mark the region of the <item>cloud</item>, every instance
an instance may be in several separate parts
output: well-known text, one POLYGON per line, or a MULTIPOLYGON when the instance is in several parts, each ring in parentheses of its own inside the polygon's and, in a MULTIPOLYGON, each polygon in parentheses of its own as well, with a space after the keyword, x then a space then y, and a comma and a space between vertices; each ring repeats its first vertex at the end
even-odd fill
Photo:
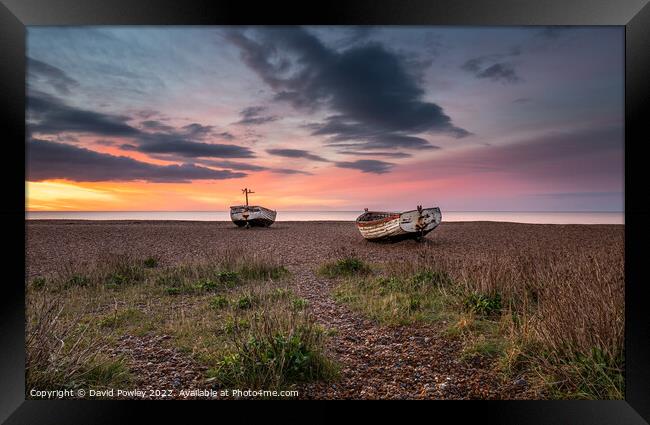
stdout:
POLYGON ((31 132, 35 133, 54 134, 65 132, 87 133, 100 136, 125 136, 130 137, 139 135, 140 131, 126 123, 127 117, 101 113, 80 109, 66 105, 54 97, 41 92, 30 91, 27 97, 28 126, 31 132))
POLYGON ((234 124, 247 125, 260 125, 269 122, 275 121, 279 119, 279 117, 272 115, 259 115, 267 109, 267 108, 263 106, 253 106, 243 109, 240 113, 242 119, 234 124))
POLYGON ((306 171, 293 169, 277 168, 272 168, 274 169, 269 169, 269 171, 280 174, 290 174, 288 175, 297 174, 308 175, 312 175, 314 174, 306 171))
POLYGON ((548 39, 557 39, 573 29, 574 28, 570 26, 566 26, 559 25, 555 26, 550 26, 544 27, 535 35, 538 37, 548 39))
POLYGON ((337 152, 337 153, 341 154, 359 156, 376 156, 396 158, 408 158, 413 156, 409 153, 399 152, 384 152, 380 151, 374 152, 347 150, 342 150, 337 152))
POLYGON ((346 168, 360 170, 361 172, 368 173, 382 174, 390 171, 394 164, 378 160, 355 160, 357 161, 345 162, 337 162, 336 166, 340 168, 346 168))
POLYGON ((502 61, 504 59, 521 55, 521 47, 515 45, 508 53, 502 54, 491 54, 469 59, 461 65, 461 69, 473 74, 480 79, 489 79, 493 81, 500 81, 504 83, 516 83, 523 80, 517 73, 512 63, 507 61, 502 61))
POLYGON ((139 151, 145 153, 163 153, 176 154, 191 158, 200 157, 241 158, 250 158, 255 156, 252 150, 247 147, 235 145, 198 142, 193 140, 204 140, 211 136, 214 127, 195 123, 190 124, 177 129, 154 120, 142 121, 142 126, 148 130, 158 130, 154 132, 138 129, 128 124, 130 117, 100 113, 72 107, 45 93, 31 92, 28 96, 28 129, 31 133, 48 134, 58 134, 66 132, 91 134, 98 136, 125 137, 130 138, 133 142, 122 145, 122 149, 139 151))
POLYGON ((41 61, 31 58, 27 58, 27 71, 31 80, 43 81, 53 87, 58 92, 64 95, 68 95, 71 89, 79 86, 79 83, 74 79, 68 76, 65 72, 58 68, 41 61))
POLYGON ((560 132, 554 132, 504 145, 485 146, 436 158, 410 167, 410 171, 427 176, 429 172, 450 177, 459 176, 468 176, 475 173, 496 173, 506 176, 513 181, 529 180, 541 184, 542 182, 575 183, 579 180, 593 186, 594 182, 613 181, 620 181, 623 175, 623 146, 624 136, 622 127, 615 126, 560 132))
POLYGON ((362 149, 412 149, 417 150, 438 149, 439 147, 430 144, 426 139, 419 137, 393 133, 378 134, 368 127, 346 123, 341 121, 340 117, 335 116, 327 118, 324 124, 310 125, 315 129, 312 134, 315 135, 328 135, 332 136, 325 142, 326 145, 362 149))
POLYGON ((477 78, 485 78, 490 79, 494 81, 502 81, 511 83, 515 83, 521 80, 516 73, 512 65, 508 63, 496 63, 484 69, 476 74, 477 78))
POLYGON ((208 136, 212 133, 214 126, 207 126, 197 123, 192 123, 181 128, 180 134, 191 138, 202 139, 208 136))
POLYGON ((214 170, 190 164, 174 165, 159 165, 143 162, 124 156, 116 156, 97 152, 87 149, 65 144, 36 139, 32 139, 28 144, 27 156, 28 162, 27 177, 28 181, 39 181, 51 179, 65 179, 75 181, 127 181, 142 180, 150 182, 165 182, 186 183, 192 180, 215 180, 245 177, 245 173, 236 173, 226 170, 214 170))
POLYGON ((231 161, 205 160, 199 159, 195 162, 211 167, 216 167, 234 170, 249 171, 267 171, 280 174, 295 174, 312 175, 312 173, 306 171, 282 168, 273 168, 247 163, 243 163, 231 161))
POLYGON ((388 50, 378 43, 366 43, 339 52, 324 45, 318 38, 301 28, 277 28, 258 31, 256 40, 240 31, 231 31, 227 39, 240 48, 242 60, 269 86, 275 91, 275 100, 288 102, 295 108, 310 111, 325 108, 336 113, 323 122, 310 125, 314 134, 331 136, 334 141, 344 141, 368 149, 413 148, 417 149, 428 144, 427 139, 414 137, 420 133, 445 133, 455 137, 466 137, 469 132, 454 125, 439 105, 423 100, 424 90, 419 86, 417 77, 408 72, 404 57, 388 50), (407 145, 403 143, 408 137, 413 137, 407 145))
POLYGON ((153 134, 144 134, 140 136, 141 143, 134 149, 140 152, 156 154, 176 154, 191 158, 200 157, 239 158, 251 158, 255 156, 253 152, 249 148, 235 145, 194 142, 173 134, 155 133, 153 134))
POLYGON ((336 47, 341 48, 348 47, 354 44, 358 43, 367 39, 375 29, 375 27, 368 25, 361 26, 357 26, 348 28, 345 28, 347 34, 342 38, 336 41, 336 47))
POLYGON ((291 158, 302 158, 311 160, 315 161, 326 162, 330 162, 330 161, 320 156, 311 153, 305 150, 295 149, 267 149, 266 152, 273 155, 291 158))
POLYGON ((229 132, 222 132, 216 134, 217 136, 225 140, 234 140, 235 138, 235 136, 229 132))
POLYGON ((145 128, 149 130, 164 131, 172 131, 175 129, 174 128, 161 122, 157 120, 146 120, 140 123, 145 128))
POLYGON ((96 141, 95 139, 95 144, 96 144, 104 146, 115 146, 116 144, 116 142, 112 140, 101 139, 97 139, 96 141))
POLYGON ((197 159, 196 162, 210 167, 215 167, 229 169, 233 170, 250 171, 264 171, 269 169, 266 167, 248 163, 243 163, 231 161, 223 160, 197 159))

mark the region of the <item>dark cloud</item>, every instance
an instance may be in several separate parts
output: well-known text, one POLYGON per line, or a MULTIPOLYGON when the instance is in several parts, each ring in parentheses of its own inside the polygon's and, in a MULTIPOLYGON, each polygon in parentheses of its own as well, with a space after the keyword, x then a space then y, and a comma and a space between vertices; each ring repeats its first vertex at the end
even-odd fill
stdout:
POLYGON ((141 132, 126 123, 128 117, 100 113, 76 108, 67 105, 52 96, 39 92, 30 91, 27 98, 28 125, 32 133, 55 134, 66 132, 87 133, 102 136, 124 136, 131 137, 136 136, 141 132))
POLYGON ((355 160, 357 161, 345 162, 337 162, 336 166, 340 168, 346 168, 359 170, 365 173, 370 173, 381 174, 389 172, 394 165, 394 164, 378 160, 355 160))
POLYGON ((210 167, 224 168, 227 169, 245 171, 264 171, 269 169, 266 167, 248 163, 243 163, 231 161, 226 161, 203 159, 197 159, 196 162, 210 167))
POLYGON ((516 83, 522 81, 521 77, 517 73, 512 63, 503 59, 521 55, 522 49, 518 46, 513 46, 508 53, 502 54, 491 54, 469 59, 461 65, 461 69, 473 74, 478 78, 485 79, 489 79, 493 81, 500 81, 506 83, 516 83))
POLYGON ((65 95, 69 94, 72 88, 79 86, 79 82, 68 76, 65 72, 58 68, 41 61, 31 58, 27 58, 27 71, 31 80, 38 81, 43 81, 53 87, 58 92, 65 95))
POLYGON ((335 46, 337 48, 344 48, 368 39, 368 38, 375 29, 375 26, 365 25, 363 26, 357 26, 349 28, 346 28, 346 35, 342 38, 336 41, 335 46))
POLYGON ((341 151, 336 152, 340 154, 359 156, 375 156, 395 158, 408 158, 413 156, 409 153, 399 152, 393 152, 371 151, 370 152, 366 151, 341 150, 341 151))
POLYGON ((235 136, 229 132, 220 132, 222 133, 218 133, 215 135, 225 140, 234 140, 235 138, 235 136))
POLYGON ((181 128, 181 134, 182 134, 188 137, 198 139, 202 139, 212 134, 214 127, 212 126, 207 126, 197 123, 192 123, 181 128))
POLYGON ((513 103, 528 103, 532 101, 532 99, 527 97, 521 97, 523 98, 518 98, 514 100, 513 99, 513 103))
POLYGON ((260 125, 269 122, 275 121, 279 119, 279 117, 272 115, 259 115, 267 110, 267 108, 263 106, 254 106, 252 107, 248 107, 241 111, 240 114, 243 118, 241 120, 236 122, 235 124, 246 125, 260 125))
POLYGON ((255 156, 249 148, 235 145, 194 142, 174 134, 158 133, 141 135, 140 139, 142 142, 137 147, 137 151, 145 153, 168 154, 176 154, 191 158, 200 157, 239 158, 251 158, 255 156))
POLYGON ((479 78, 485 78, 490 79, 494 81, 502 81, 510 83, 515 83, 521 80, 520 79, 513 68, 512 64, 506 63, 496 63, 477 73, 476 76, 479 78))
POLYGON ((275 173, 282 174, 287 174, 291 175, 296 174, 308 175, 312 175, 314 174, 306 171, 293 169, 277 168, 273 168, 275 169, 270 169, 270 171, 275 173))
POLYGON ((155 120, 148 120, 141 123, 144 128, 156 131, 146 131, 138 129, 128 124, 129 117, 100 113, 72 107, 49 95, 37 92, 31 92, 28 96, 28 128, 31 133, 48 134, 59 134, 63 132, 83 133, 101 136, 126 137, 133 141, 121 147, 126 150, 135 150, 146 153, 163 153, 176 154, 188 157, 250 158, 255 156, 249 148, 235 145, 208 143, 193 141, 207 139, 212 133, 214 127, 195 123, 176 129, 155 120))
POLYGON ((538 37, 548 39, 557 39, 572 29, 574 27, 568 26, 556 25, 558 26, 550 26, 544 27, 535 35, 538 37))
POLYGON ((149 130, 164 131, 172 131, 175 129, 174 128, 157 120, 146 120, 140 123, 145 128, 149 130))
POLYGON ((438 147, 430 144, 425 138, 394 133, 379 133, 375 132, 370 128, 344 122, 337 116, 333 116, 328 118, 324 124, 311 125, 315 128, 312 134, 317 135, 331 135, 325 143, 331 146, 355 148, 360 149, 412 149, 416 150, 429 149, 438 149, 438 147))
POLYGON ((215 180, 245 177, 246 173, 238 173, 225 170, 214 170, 190 164, 174 165, 159 165, 146 163, 123 156, 116 156, 97 152, 87 149, 65 144, 35 139, 28 142, 27 151, 28 166, 26 178, 30 181, 39 181, 51 179, 65 179, 75 181, 127 181, 142 180, 152 182, 167 182, 186 183, 192 180, 215 180))
POLYGON ((514 181, 521 180, 532 180, 536 182, 589 182, 618 181, 623 174, 623 146, 624 136, 623 129, 619 127, 604 127, 585 130, 564 132, 550 132, 541 136, 504 145, 485 146, 449 155, 444 158, 428 160, 419 166, 414 165, 410 168, 415 172, 427 175, 429 169, 436 175, 444 175, 449 177, 470 175, 474 173, 492 172, 507 175, 514 181))
POLYGON ((311 160, 315 161, 326 162, 330 162, 330 161, 318 155, 313 154, 305 150, 295 149, 267 149, 266 152, 273 155, 291 158, 302 158, 311 160))
POLYGON ((280 174, 295 174, 312 175, 312 173, 300 170, 281 168, 271 168, 248 163, 243 163, 231 161, 205 160, 199 159, 195 162, 211 167, 215 167, 234 170, 247 171, 267 171, 280 174))
POLYGON ((100 139, 96 140, 95 139, 95 143, 99 145, 106 146, 112 146, 116 145, 116 142, 112 140, 100 139))
POLYGON ((407 148, 419 148, 429 143, 420 137, 418 143, 391 145, 390 141, 405 141, 401 137, 409 137, 421 133, 446 133, 456 137, 468 136, 469 132, 455 126, 439 105, 423 100, 424 91, 419 85, 416 77, 407 71, 403 57, 386 49, 378 43, 368 43, 339 52, 325 46, 318 38, 301 28, 278 28, 259 31, 255 40, 239 31, 229 33, 229 40, 240 48, 242 60, 264 80, 275 92, 275 99, 288 102, 296 108, 311 111, 323 107, 337 112, 323 123, 312 125, 312 133, 331 136, 334 141, 346 141, 366 149, 407 148))

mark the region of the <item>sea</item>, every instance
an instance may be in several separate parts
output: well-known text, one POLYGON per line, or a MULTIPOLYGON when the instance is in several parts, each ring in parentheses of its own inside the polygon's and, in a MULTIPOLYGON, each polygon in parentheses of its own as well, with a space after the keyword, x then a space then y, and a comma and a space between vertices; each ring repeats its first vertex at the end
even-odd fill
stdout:
MULTIPOLYGON (((624 212, 519 212, 497 211, 442 211, 442 222, 483 221, 524 223, 541 224, 624 224, 624 212)), ((26 219, 31 220, 134 220, 142 221, 153 220, 210 221, 230 221, 229 211, 37 211, 26 212, 26 219)), ((353 221, 362 213, 359 211, 278 211, 276 221, 353 221)))

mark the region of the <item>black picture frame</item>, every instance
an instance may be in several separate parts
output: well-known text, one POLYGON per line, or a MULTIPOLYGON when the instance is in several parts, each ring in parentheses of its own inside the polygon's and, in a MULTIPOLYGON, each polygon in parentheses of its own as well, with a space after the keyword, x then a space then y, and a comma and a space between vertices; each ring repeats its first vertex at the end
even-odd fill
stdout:
MULTIPOLYGON (((11 424, 127 423, 138 413, 153 422, 153 416, 188 421, 188 412, 208 413, 208 417, 225 421, 225 417, 212 415, 225 409, 222 401, 217 410, 212 402, 145 402, 121 401, 25 400, 24 351, 24 306, 25 216, 24 169, 26 152, 20 143, 25 140, 25 69, 26 25, 221 25, 244 24, 480 25, 625 25, 626 43, 625 98, 625 246, 626 254, 625 401, 550 401, 455 403, 419 404, 418 408, 428 412, 427 418, 438 418, 442 412, 453 415, 454 421, 480 417, 481 423, 588 424, 640 424, 650 422, 650 316, 646 307, 645 256, 644 244, 650 235, 650 200, 647 195, 644 144, 650 141, 649 121, 644 114, 650 101, 650 7, 647 0, 525 0, 437 0, 366 0, 313 3, 266 2, 258 4, 229 0, 112 0, 0 0, 0 100, 6 157, 0 171, 5 195, 0 212, 5 231, 0 317, 0 421, 11 424)), ((235 405, 242 415, 274 415, 266 409, 243 409, 235 405)), ((319 416, 337 414, 335 410, 319 409, 319 416)))

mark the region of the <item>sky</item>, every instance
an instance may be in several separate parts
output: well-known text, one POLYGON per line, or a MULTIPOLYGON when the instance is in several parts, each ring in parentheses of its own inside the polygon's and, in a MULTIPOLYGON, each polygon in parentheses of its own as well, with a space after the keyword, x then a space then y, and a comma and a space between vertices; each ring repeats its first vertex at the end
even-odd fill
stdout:
POLYGON ((242 188, 252 188, 251 203, 279 210, 409 210, 420 204, 450 211, 623 211, 624 177, 624 27, 441 27, 437 26, 343 27, 89 27, 27 27, 27 138, 26 209, 36 211, 212 211, 243 203, 242 188))

